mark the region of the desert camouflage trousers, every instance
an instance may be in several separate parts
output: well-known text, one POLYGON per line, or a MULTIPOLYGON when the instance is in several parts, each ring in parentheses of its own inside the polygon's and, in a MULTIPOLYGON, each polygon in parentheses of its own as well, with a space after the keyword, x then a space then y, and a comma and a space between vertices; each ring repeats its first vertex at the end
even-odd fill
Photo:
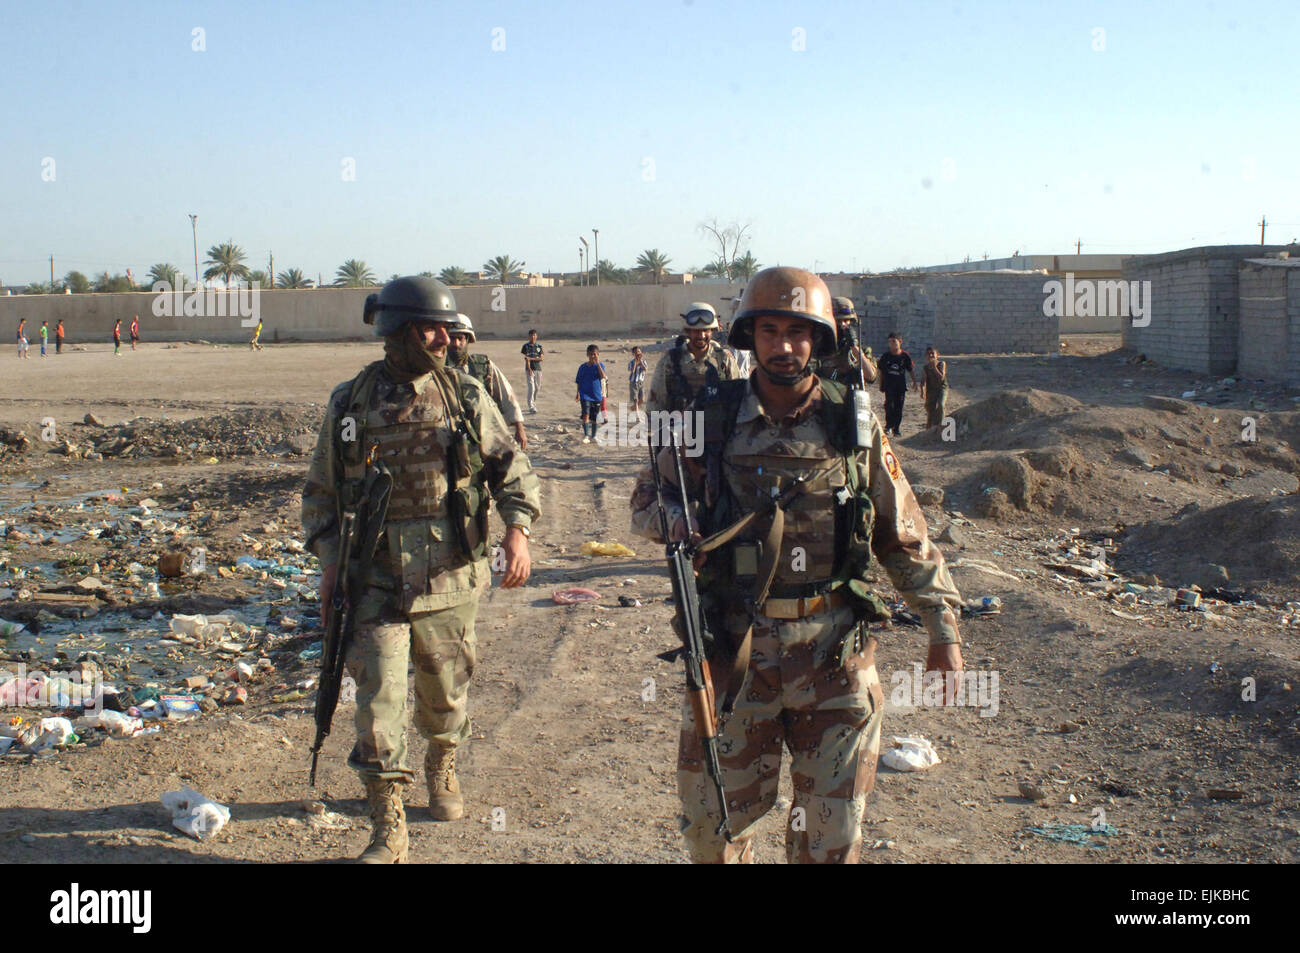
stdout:
MULTIPOLYGON (((751 660, 746 681, 733 713, 719 731, 719 751, 734 838, 731 844, 715 833, 718 821, 715 792, 707 777, 689 703, 684 704, 682 733, 679 742, 678 787, 683 811, 682 830, 690 854, 696 863, 753 863, 756 822, 776 805, 782 745, 791 751, 794 798, 786 830, 786 853, 790 863, 857 863, 861 847, 861 821, 867 796, 874 787, 881 736, 883 696, 874 660, 876 640, 868 637, 862 650, 841 665, 841 651, 846 637, 853 637, 854 623, 851 609, 844 608, 789 622, 758 617, 753 631, 751 660)), ((727 672, 714 670, 715 683, 721 690, 727 672)))
POLYGON ((360 603, 358 622, 347 658, 347 669, 357 683, 356 714, 356 740, 347 763, 364 776, 411 782, 414 776, 408 765, 407 730, 408 668, 414 668, 415 726, 430 744, 453 748, 468 738, 471 728, 467 710, 468 685, 476 663, 475 619, 478 603, 477 597, 455 607, 403 617, 388 600, 372 590, 360 603))

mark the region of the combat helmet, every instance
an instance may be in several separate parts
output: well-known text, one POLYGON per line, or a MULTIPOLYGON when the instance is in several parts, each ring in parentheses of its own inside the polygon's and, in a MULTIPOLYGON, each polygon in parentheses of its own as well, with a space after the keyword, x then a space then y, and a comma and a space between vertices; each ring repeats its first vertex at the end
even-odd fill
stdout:
POLYGON ((680 315, 683 320, 685 329, 692 330, 718 330, 720 326, 716 310, 708 302, 696 301, 690 303, 685 311, 680 315))
POLYGON ((857 321, 858 317, 854 304, 851 298, 843 296, 837 296, 832 299, 832 307, 834 316, 837 321, 857 321))
POLYGON ((408 276, 395 279, 384 285, 380 292, 368 295, 365 302, 363 319, 366 324, 375 324, 376 336, 385 337, 398 331, 413 319, 422 319, 454 324, 458 314, 454 297, 448 287, 438 279, 416 276, 408 276))
POLYGON ((476 342, 476 336, 471 319, 466 314, 458 312, 454 323, 452 327, 448 329, 448 334, 464 334, 469 342, 476 342))
POLYGON ((764 316, 792 317, 806 319, 814 325, 813 357, 830 356, 836 351, 837 328, 828 287, 819 276, 807 270, 790 267, 773 267, 760 271, 747 285, 739 306, 739 311, 731 327, 730 341, 735 348, 753 350, 753 328, 755 319, 764 316))

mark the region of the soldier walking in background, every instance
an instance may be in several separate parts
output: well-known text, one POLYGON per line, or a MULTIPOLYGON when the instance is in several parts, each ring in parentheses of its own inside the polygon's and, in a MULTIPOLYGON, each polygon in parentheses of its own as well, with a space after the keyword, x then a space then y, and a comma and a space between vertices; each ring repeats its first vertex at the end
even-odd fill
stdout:
POLYGON ((716 310, 705 302, 692 302, 681 316, 683 323, 683 333, 659 361, 653 374, 647 404, 648 411, 680 411, 690 402, 698 389, 706 383, 715 384, 719 381, 738 379, 741 375, 736 360, 730 351, 713 340, 713 332, 720 328, 716 310))
POLYGON ((477 340, 471 319, 463 313, 458 313, 456 326, 449 333, 448 359, 450 364, 459 370, 468 373, 482 383, 500 411, 506 424, 513 429, 516 441, 523 450, 527 450, 527 438, 520 408, 508 380, 495 363, 485 354, 471 354, 469 345, 477 340))
MULTIPOLYGON (((746 380, 722 382, 713 394, 701 394, 690 410, 703 414, 705 453, 685 469, 687 486, 678 486, 670 448, 659 452, 668 524, 673 539, 687 539, 688 525, 700 529, 700 601, 712 636, 713 697, 725 699, 718 738, 723 786, 735 837, 723 837, 690 702, 684 704, 677 767, 686 846, 696 862, 753 862, 756 824, 776 803, 782 744, 790 751, 794 798, 785 844, 790 862, 857 862, 865 800, 874 785, 882 722, 883 696, 865 623, 890 616, 867 580, 873 556, 930 633, 927 669, 957 673, 962 667, 957 617, 961 601, 891 446, 869 408, 857 413, 844 387, 812 375, 813 360, 833 354, 837 339, 828 290, 820 277, 799 268, 769 268, 749 281, 731 341, 754 352, 758 369, 746 380)), ((657 496, 650 469, 641 472, 632 498, 634 532, 660 539, 657 496)))
POLYGON ((408 664, 415 663, 415 725, 429 743, 425 763, 430 812, 435 821, 463 817, 464 804, 455 768, 456 750, 470 735, 466 690, 476 662, 475 619, 479 596, 491 585, 488 556, 488 506, 493 500, 505 525, 503 589, 524 585, 530 573, 529 528, 540 514, 539 484, 525 453, 516 446, 496 406, 476 379, 447 368, 448 332, 457 326, 456 304, 448 287, 434 279, 406 277, 393 280, 366 300, 366 320, 384 340, 385 357, 332 391, 303 494, 302 519, 309 546, 321 560, 321 606, 329 606, 335 585, 344 511, 356 503, 367 467, 384 465, 394 481, 378 547, 362 579, 361 597, 346 610, 354 614, 355 628, 347 659, 356 681, 356 741, 348 760, 365 782, 373 833, 361 863, 405 862, 409 850, 401 788, 412 781, 406 743, 408 664))

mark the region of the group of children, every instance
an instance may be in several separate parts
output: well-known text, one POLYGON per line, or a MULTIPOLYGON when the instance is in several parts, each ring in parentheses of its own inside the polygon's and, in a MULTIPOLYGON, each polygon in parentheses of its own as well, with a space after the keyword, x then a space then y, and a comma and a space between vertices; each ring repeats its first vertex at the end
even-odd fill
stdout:
MULTIPOLYGON (((18 357, 21 359, 30 357, 29 350, 29 343, 26 333, 26 318, 20 318, 17 333, 17 341, 18 357)), ((40 338, 40 353, 42 357, 46 356, 49 331, 47 320, 42 322, 39 332, 40 338)), ((65 335, 63 322, 60 318, 57 324, 55 335, 56 354, 61 353, 65 335)))

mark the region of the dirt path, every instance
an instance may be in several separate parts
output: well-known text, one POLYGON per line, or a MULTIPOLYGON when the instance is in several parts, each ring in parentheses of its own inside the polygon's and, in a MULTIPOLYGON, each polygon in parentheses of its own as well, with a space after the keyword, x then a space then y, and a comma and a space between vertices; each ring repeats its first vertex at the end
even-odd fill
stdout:
MULTIPOLYGON (((1212 617, 1151 607, 1117 616, 1114 600, 1046 568, 1073 526, 1080 538, 1174 513, 1188 499, 1232 499, 1229 488, 1164 480, 1154 504, 1151 474, 1136 472, 1105 526, 1034 511, 1000 523, 975 516, 960 496, 926 509, 934 533, 958 519, 966 548, 943 544, 964 597, 999 596, 1003 613, 964 622, 968 668, 999 677, 998 711, 890 707, 884 734, 922 734, 934 742, 944 763, 922 774, 884 770, 867 808, 865 859, 878 862, 1047 861, 1294 862, 1300 854, 1300 713, 1292 687, 1300 676, 1300 627, 1280 626, 1281 608, 1226 606, 1212 617), (1099 808, 1116 831, 1100 849, 1045 839, 1026 828, 1091 823, 1099 808), (1020 781, 1038 784, 1048 796, 1036 805, 1018 794, 1020 781), (1258 684, 1255 702, 1240 698, 1245 676, 1258 684), (1240 800, 1210 797, 1211 790, 1241 791, 1240 800)), ((682 674, 654 656, 670 646, 668 583, 655 546, 629 535, 627 502, 641 451, 581 445, 570 379, 587 342, 546 341, 549 371, 536 416, 527 418, 546 511, 534 533, 532 581, 522 590, 490 592, 479 613, 480 665, 470 689, 474 736, 462 763, 468 813, 463 821, 439 825, 422 818, 423 783, 409 791, 415 860, 681 862, 674 775, 682 674), (587 558, 577 552, 590 539, 623 541, 638 552, 634 558, 587 558), (550 591, 574 583, 602 593, 595 605, 556 607, 550 591)), ((264 649, 276 671, 250 687, 250 705, 226 709, 147 738, 99 741, 44 756, 0 757, 0 861, 326 861, 357 854, 368 840, 359 784, 343 762, 352 739, 350 706, 340 708, 315 797, 306 785, 312 697, 276 704, 270 698, 314 674, 315 663, 296 658, 311 638, 281 627, 264 649), (157 798, 185 783, 232 807, 233 821, 215 840, 200 844, 171 829, 157 798), (327 813, 311 814, 302 805, 317 798, 327 813)), ((261 541, 268 556, 280 540, 297 536, 298 493, 307 460, 301 455, 87 461, 58 456, 39 444, 22 462, 0 461, 0 517, 27 532, 112 517, 103 500, 55 514, 49 504, 112 487, 129 507, 150 495, 208 549, 209 572, 152 602, 120 580, 131 557, 150 567, 167 540, 132 548, 102 538, 63 543, 6 539, 0 552, 0 590, 24 585, 14 570, 66 561, 67 582, 76 582, 98 561, 125 608, 140 608, 141 619, 108 612, 72 627, 53 625, 43 642, 0 640, 0 655, 31 647, 43 661, 107 641, 108 665, 153 613, 226 605, 301 616, 303 606, 255 575, 216 575, 261 541), (35 499, 47 522, 18 507, 35 499)), ((60 434, 84 440, 83 415, 90 410, 110 425, 139 415, 180 419, 247 407, 313 412, 332 388, 378 354, 377 346, 313 344, 244 349, 147 345, 116 359, 105 346, 7 365, 0 424, 38 433, 42 417, 54 417, 60 434)), ((1111 340, 1073 340, 1066 358, 1006 356, 952 357, 950 412, 1007 389, 1031 387, 1072 396, 1124 420, 1146 392, 1176 395, 1199 384, 1195 376, 1126 364, 1111 340)), ((949 487, 974 466, 961 450, 914 436, 922 415, 919 398, 909 396, 898 455, 913 481, 949 487)), ((885 687, 925 656, 923 630, 901 625, 881 634, 880 668, 885 687)), ((783 818, 774 811, 760 829, 760 859, 783 863, 783 818)), ((522 394, 518 342, 484 342, 522 394)), ((1269 414, 1294 407, 1284 393, 1231 393, 1224 408, 1247 411, 1251 399, 1266 399, 1269 414)), ((209 673, 231 662, 181 652, 157 665, 209 673)), ((619 400, 627 357, 616 342, 599 342, 619 400)), ((1297 599, 1295 580, 1268 590, 1277 602, 1297 599)), ((423 759, 424 743, 411 732, 413 764, 423 759)))

